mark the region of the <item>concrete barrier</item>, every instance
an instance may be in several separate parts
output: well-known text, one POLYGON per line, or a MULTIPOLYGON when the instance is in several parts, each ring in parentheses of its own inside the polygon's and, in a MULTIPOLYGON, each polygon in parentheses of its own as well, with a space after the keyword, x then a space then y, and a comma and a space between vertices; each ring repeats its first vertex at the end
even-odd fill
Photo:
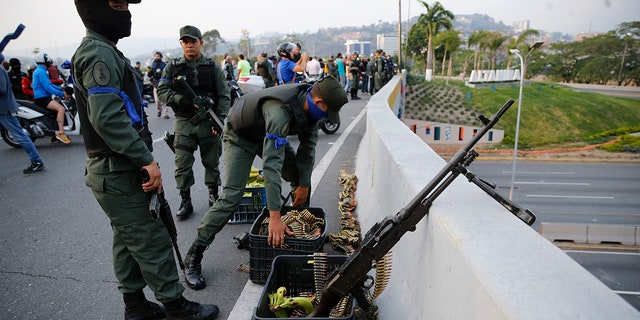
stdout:
MULTIPOLYGON (((388 287, 376 301, 379 307, 379 319, 613 319, 640 319, 640 313, 596 278, 542 236, 516 218, 481 190, 460 177, 435 201, 428 215, 416 226, 416 231, 407 233, 393 249, 393 270, 388 287)), ((391 94, 399 94, 398 86, 402 86, 402 76, 396 76, 378 93, 372 97, 367 106, 366 132, 359 147, 356 164, 356 173, 359 179, 356 195, 358 202, 357 212, 364 233, 375 223, 389 215, 394 215, 420 191, 446 163, 440 157, 405 126, 391 111, 398 106, 390 105, 388 101, 401 101, 405 99, 389 99, 391 94)))
POLYGON ((636 235, 637 226, 618 225, 598 224, 589 224, 587 234, 587 242, 591 244, 600 244, 609 243, 635 246, 637 242, 636 235))
POLYGON ((602 224, 541 222, 539 232, 542 236, 552 242, 564 242, 566 241, 581 244, 617 244, 633 246, 640 243, 640 239, 638 239, 638 230, 640 226, 602 224))
POLYGON ((588 242, 587 234, 588 232, 588 225, 580 223, 557 223, 541 222, 540 224, 539 233, 551 242, 560 241, 565 241, 583 244, 588 242))

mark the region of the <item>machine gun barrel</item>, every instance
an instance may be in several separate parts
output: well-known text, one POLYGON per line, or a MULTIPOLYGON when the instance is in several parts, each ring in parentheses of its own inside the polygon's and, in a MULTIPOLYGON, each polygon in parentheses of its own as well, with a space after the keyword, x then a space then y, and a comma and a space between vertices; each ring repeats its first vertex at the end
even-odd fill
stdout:
POLYGON ((194 101, 199 100, 199 105, 197 102, 199 108, 203 108, 204 112, 208 115, 212 122, 214 130, 220 134, 223 132, 223 123, 218 117, 213 110, 214 104, 213 100, 209 97, 204 97, 198 96, 188 83, 184 76, 179 76, 175 78, 183 87, 194 101))
MULTIPOLYGON (((482 138, 499 120, 514 102, 510 98, 489 120, 481 114, 479 118, 484 125, 476 135, 449 160, 447 164, 408 204, 393 216, 387 216, 382 221, 375 224, 366 234, 360 247, 337 269, 329 276, 320 301, 311 316, 316 317, 327 317, 335 304, 344 296, 354 291, 363 290, 363 286, 367 273, 371 268, 372 262, 381 259, 401 238, 408 231, 414 231, 418 222, 427 215, 434 200, 463 172, 459 170, 459 166, 465 167, 472 162, 477 154, 472 149, 482 138)), ((353 296, 362 296, 360 293, 353 296)))

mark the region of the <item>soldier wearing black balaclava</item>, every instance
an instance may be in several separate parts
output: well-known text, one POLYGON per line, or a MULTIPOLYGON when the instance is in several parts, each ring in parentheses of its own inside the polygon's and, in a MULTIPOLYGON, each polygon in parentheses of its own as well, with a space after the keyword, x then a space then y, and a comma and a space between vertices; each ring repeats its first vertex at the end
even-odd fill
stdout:
POLYGON ((152 155, 152 142, 136 81, 139 76, 128 59, 114 46, 119 39, 129 36, 131 32, 131 15, 128 9, 129 3, 140 3, 142 0, 75 0, 77 10, 87 30, 86 34, 72 59, 72 73, 76 83, 76 95, 87 155, 85 182, 108 217, 113 231, 113 263, 119 291, 123 294, 125 319, 207 319, 213 319, 220 313, 216 305, 203 305, 186 300, 182 295, 184 288, 180 283, 169 235, 161 220, 153 217, 148 210, 152 192, 158 192, 162 186, 161 173, 152 155), (149 287, 164 306, 148 301, 143 292, 145 285, 149 287), (148 174, 149 181, 143 182, 140 173, 143 168, 148 174))

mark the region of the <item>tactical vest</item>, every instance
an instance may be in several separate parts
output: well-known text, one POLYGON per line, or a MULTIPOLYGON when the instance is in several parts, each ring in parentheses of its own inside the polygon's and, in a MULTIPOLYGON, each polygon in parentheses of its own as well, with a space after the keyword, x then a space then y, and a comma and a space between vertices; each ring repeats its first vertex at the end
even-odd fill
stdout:
POLYGON ((263 141, 266 131, 264 118, 262 114, 262 106, 263 102, 269 99, 274 99, 278 100, 286 106, 291 120, 288 135, 293 135, 297 134, 307 127, 309 120, 303 109, 303 104, 300 103, 300 93, 305 92, 312 86, 308 84, 288 84, 258 91, 241 96, 236 101, 229 112, 229 120, 234 131, 239 135, 250 140, 257 142, 263 141))
MULTIPOLYGON (((216 87, 215 76, 216 65, 214 61, 207 58, 208 64, 205 65, 199 63, 195 69, 193 69, 188 67, 186 63, 180 63, 180 58, 172 59, 172 75, 171 79, 175 79, 179 76, 183 76, 187 78, 187 82, 198 96, 207 96, 213 99, 217 107, 218 97, 218 93, 215 89, 216 87)), ((175 115, 181 117, 190 118, 197 114, 195 108, 189 108, 186 110, 179 108, 174 108, 175 115)), ((173 81, 172 90, 184 96, 190 97, 185 89, 179 84, 173 81)))
MULTIPOLYGON (((75 95, 78 108, 78 113, 81 124, 83 137, 87 156, 92 158, 97 157, 105 157, 114 154, 107 144, 95 130, 89 120, 87 111, 88 103, 86 99, 88 92, 86 88, 82 87, 82 73, 75 73, 72 67, 71 73, 74 77, 75 81, 74 86, 75 95)), ((134 111, 139 119, 142 119, 142 124, 138 125, 132 125, 146 145, 149 151, 153 152, 151 133, 148 128, 147 117, 142 108, 141 94, 139 93, 136 81, 137 76, 134 67, 127 63, 127 67, 124 76, 124 80, 122 92, 127 95, 132 102, 134 111)), ((119 57, 126 61, 126 59, 120 52, 116 50, 119 57)), ((72 59, 72 66, 74 61, 75 56, 72 59)))

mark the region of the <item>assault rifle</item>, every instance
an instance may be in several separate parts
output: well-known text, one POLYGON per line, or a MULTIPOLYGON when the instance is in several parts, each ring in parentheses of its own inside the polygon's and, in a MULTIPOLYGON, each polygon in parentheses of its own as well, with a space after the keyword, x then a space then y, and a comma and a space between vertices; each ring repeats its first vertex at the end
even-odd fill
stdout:
POLYGON ((415 231, 417 223, 428 214, 431 206, 437 197, 461 174, 495 199, 519 219, 530 226, 535 220, 535 215, 531 212, 502 197, 493 190, 495 187, 480 179, 465 168, 479 155, 472 148, 498 121, 514 101, 510 98, 489 120, 481 114, 478 118, 484 124, 476 136, 455 154, 446 165, 419 193, 408 205, 392 216, 388 216, 373 226, 366 234, 360 247, 337 269, 328 278, 320 300, 311 317, 328 317, 331 310, 341 298, 351 293, 358 301, 359 306, 364 310, 370 310, 373 306, 366 299, 364 284, 373 261, 379 261, 401 238, 407 231, 415 231))
MULTIPOLYGON (((183 272, 185 271, 185 266, 181 256, 177 242, 177 231, 169 204, 165 197, 164 190, 163 188, 159 193, 153 190, 149 206, 150 213, 155 219, 160 218, 167 229, 180 267, 183 272)), ((140 172, 143 182, 149 181, 149 174, 145 169, 141 169, 140 172)))
POLYGON ((189 96, 199 108, 197 110, 197 114, 190 120, 192 124, 196 125, 208 118, 211 118, 214 130, 218 132, 218 134, 222 134, 223 130, 223 124, 214 111, 215 107, 215 103, 211 97, 205 96, 198 96, 187 82, 186 77, 182 76, 178 76, 175 80, 179 82, 187 92, 189 96))

